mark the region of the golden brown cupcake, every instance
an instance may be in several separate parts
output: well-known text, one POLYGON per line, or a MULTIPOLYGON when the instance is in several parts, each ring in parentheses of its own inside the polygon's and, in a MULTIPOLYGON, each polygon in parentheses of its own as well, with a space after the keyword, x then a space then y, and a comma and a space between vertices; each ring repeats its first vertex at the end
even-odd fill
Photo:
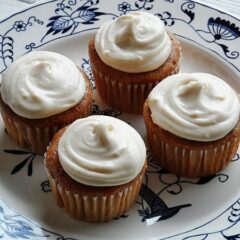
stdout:
POLYGON ((189 177, 201 177, 213 175, 225 168, 236 153, 239 146, 240 138, 240 128, 239 111, 240 107, 239 100, 235 92, 222 80, 212 75, 204 73, 193 73, 191 74, 179 74, 171 76, 159 83, 151 92, 144 105, 144 109, 143 113, 147 131, 147 136, 149 147, 155 160, 160 166, 177 175, 189 177))
POLYGON ((178 41, 171 32, 166 32, 164 25, 160 19, 155 16, 148 13, 141 12, 137 12, 122 16, 110 22, 105 23, 98 31, 96 35, 89 41, 89 56, 97 91, 105 102, 116 109, 126 112, 137 113, 142 113, 143 104, 149 93, 154 86, 163 79, 170 75, 177 73, 179 70, 179 64, 181 53, 180 45, 178 41))
POLYGON ((37 153, 44 153, 47 146, 58 129, 69 124, 79 118, 88 116, 90 113, 93 94, 90 82, 87 76, 83 71, 76 67, 74 63, 69 59, 57 53, 42 51, 36 51, 23 56, 13 63, 9 67, 3 75, 1 87, 0 106, 1 112, 7 132, 12 140, 19 146, 30 150, 37 153))
POLYGON ((144 142, 136 130, 126 123, 118 119, 105 116, 91 116, 89 117, 77 120, 68 127, 63 128, 55 135, 45 156, 45 163, 53 193, 59 206, 63 208, 70 216, 79 220, 90 222, 100 222, 110 220, 123 214, 133 205, 138 195, 146 167, 146 150, 144 142))

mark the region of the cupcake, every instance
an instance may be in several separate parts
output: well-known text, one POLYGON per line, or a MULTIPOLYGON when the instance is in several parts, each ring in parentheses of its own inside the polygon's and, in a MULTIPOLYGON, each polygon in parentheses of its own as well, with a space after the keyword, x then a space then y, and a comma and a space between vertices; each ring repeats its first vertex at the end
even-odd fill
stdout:
POLYGON ((156 84, 168 76, 179 72, 179 64, 181 53, 180 45, 178 41, 172 33, 166 31, 163 22, 157 17, 151 14, 144 12, 136 12, 130 14, 121 16, 118 18, 104 24, 98 31, 96 35, 92 37, 89 43, 89 56, 97 91, 103 100, 109 105, 123 112, 138 113, 142 113, 143 104, 149 93, 156 84))
POLYGON ((237 95, 229 85, 218 77, 205 73, 194 73, 190 74, 179 74, 168 77, 160 83, 152 90, 145 103, 143 113, 147 131, 147 137, 149 146, 154 158, 159 165, 165 169, 177 175, 189 177, 201 177, 213 175, 225 168, 236 153, 239 145, 240 137, 240 124, 239 115, 240 103, 237 95))
POLYGON ((58 129, 69 124, 79 118, 88 116, 90 112, 93 95, 90 82, 85 73, 80 69, 69 59, 59 54, 45 51, 35 51, 27 54, 21 57, 9 66, 2 76, 2 80, 0 92, 0 108, 6 129, 10 138, 19 146, 30 150, 36 153, 44 153, 47 146, 58 129))
POLYGON ((52 191, 59 206, 63 208, 70 216, 76 219, 89 222, 100 222, 109 220, 120 216, 127 211, 134 203, 138 195, 146 167, 146 150, 144 142, 136 130, 126 123, 116 118, 104 116, 92 116, 77 120, 69 126, 62 129, 55 135, 45 155, 45 163, 52 191))

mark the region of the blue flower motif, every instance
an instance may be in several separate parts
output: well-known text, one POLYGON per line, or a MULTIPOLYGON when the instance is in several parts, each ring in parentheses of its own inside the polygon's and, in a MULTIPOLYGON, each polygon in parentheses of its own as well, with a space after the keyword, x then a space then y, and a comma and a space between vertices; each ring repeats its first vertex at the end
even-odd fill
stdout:
MULTIPOLYGON (((89 25, 90 24, 94 24, 94 22, 99 20, 98 17, 102 15, 106 15, 107 14, 102 12, 96 11, 100 8, 95 8, 91 7, 93 4, 97 4, 99 2, 97 1, 91 3, 92 5, 88 6, 87 5, 83 5, 74 10, 69 6, 65 6, 64 4, 57 5, 60 7, 58 8, 54 11, 58 14, 59 14, 60 11, 63 15, 57 15, 49 18, 50 22, 46 26, 50 28, 49 29, 45 35, 41 40, 41 43, 45 37, 51 33, 54 35, 60 33, 64 34, 70 30, 72 30, 72 35, 79 24, 89 25), (64 10, 68 9, 72 13, 68 13, 64 10)), ((76 3, 72 1, 70 5, 74 5, 76 3)))
POLYGON ((118 10, 124 13, 125 15, 126 13, 127 12, 131 10, 131 5, 129 3, 125 2, 122 3, 118 5, 118 10))
POLYGON ((208 28, 210 32, 214 37, 215 40, 221 40, 219 39, 228 40, 233 40, 239 37, 240 37, 240 32, 239 27, 236 27, 234 23, 231 24, 230 22, 225 20, 218 17, 219 18, 213 19, 215 18, 210 18, 208 21, 208 28))
POLYGON ((13 26, 13 27, 17 32, 24 31, 26 30, 27 24, 22 21, 16 21, 13 26))
POLYGON ((163 12, 162 14, 158 13, 155 15, 161 18, 160 19, 164 22, 165 26, 170 26, 174 25, 175 22, 171 15, 171 13, 167 12, 163 12))

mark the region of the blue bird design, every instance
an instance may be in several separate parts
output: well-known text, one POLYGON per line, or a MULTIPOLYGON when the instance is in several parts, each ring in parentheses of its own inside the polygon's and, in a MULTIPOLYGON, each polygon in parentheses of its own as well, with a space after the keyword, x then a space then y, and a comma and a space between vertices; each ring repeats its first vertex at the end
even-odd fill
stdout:
POLYGON ((175 215, 183 208, 189 207, 192 205, 190 204, 185 204, 173 207, 168 207, 162 199, 152 191, 149 187, 144 184, 142 184, 140 191, 140 195, 148 205, 150 207, 143 210, 138 210, 140 216, 142 216, 142 222, 144 222, 149 219, 154 218, 158 219, 156 221, 166 220, 166 219, 170 218, 175 215))

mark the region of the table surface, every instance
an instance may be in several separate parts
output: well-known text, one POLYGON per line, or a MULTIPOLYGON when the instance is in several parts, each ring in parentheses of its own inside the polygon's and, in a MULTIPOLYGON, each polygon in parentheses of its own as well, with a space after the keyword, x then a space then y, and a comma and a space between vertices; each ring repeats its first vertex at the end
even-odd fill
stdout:
MULTIPOLYGON (((240 18, 240 0, 196 0, 194 1, 204 3, 223 10, 224 11, 228 12, 237 17, 240 18)), ((40 2, 45 0, 0 0, 0 18, 8 15, 15 11, 30 5, 33 2, 40 2)))

